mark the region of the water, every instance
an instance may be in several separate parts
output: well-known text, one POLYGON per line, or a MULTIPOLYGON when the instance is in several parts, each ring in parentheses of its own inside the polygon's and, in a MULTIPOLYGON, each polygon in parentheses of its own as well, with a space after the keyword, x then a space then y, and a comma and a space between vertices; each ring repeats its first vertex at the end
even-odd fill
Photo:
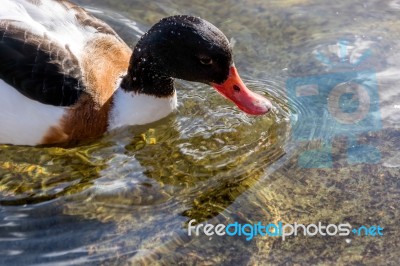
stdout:
POLYGON ((18 265, 31 264, 43 265, 98 264, 185 264, 399 264, 399 224, 400 110, 399 105, 400 1, 352 1, 340 3, 313 0, 277 1, 248 1, 244 4, 225 1, 205 4, 200 1, 98 1, 82 0, 78 2, 112 25, 132 47, 143 33, 162 17, 181 13, 198 15, 214 23, 235 43, 234 50, 236 66, 248 87, 270 98, 274 105, 274 111, 266 117, 247 117, 206 85, 176 81, 180 105, 177 112, 154 124, 122 129, 99 140, 68 149, 0 146, 0 264, 18 265), (248 242, 244 237, 188 236, 186 226, 191 219, 214 224, 271 222, 298 223, 349 223, 354 226, 378 224, 385 228, 383 237, 308 237, 300 236, 283 241, 276 237, 256 237, 248 242), (354 114, 358 109, 366 119, 359 121, 351 115, 346 123, 338 123, 338 118, 346 119, 346 114, 354 114), (365 96, 361 88, 365 88, 370 93, 365 96), (339 103, 337 109, 329 103, 339 103), (368 103, 366 114, 361 112, 368 103))

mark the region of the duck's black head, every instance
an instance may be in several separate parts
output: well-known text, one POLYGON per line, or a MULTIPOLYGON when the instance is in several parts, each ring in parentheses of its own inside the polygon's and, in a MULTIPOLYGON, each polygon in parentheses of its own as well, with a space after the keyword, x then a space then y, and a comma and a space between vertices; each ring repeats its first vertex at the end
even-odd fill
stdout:
POLYGON ((128 72, 121 83, 121 87, 126 90, 162 97, 166 97, 174 94, 173 78, 205 83, 211 85, 226 97, 236 103, 240 109, 251 114, 260 114, 268 112, 271 106, 268 100, 248 90, 239 77, 233 63, 232 49, 226 36, 215 26, 201 18, 183 15, 179 15, 162 19, 149 30, 140 40, 137 44, 132 55, 128 72))

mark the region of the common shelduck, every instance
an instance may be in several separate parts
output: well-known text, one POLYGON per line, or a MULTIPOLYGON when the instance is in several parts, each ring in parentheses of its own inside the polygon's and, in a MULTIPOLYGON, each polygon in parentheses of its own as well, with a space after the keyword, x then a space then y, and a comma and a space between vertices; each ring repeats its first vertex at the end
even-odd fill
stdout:
POLYGON ((271 103, 263 97, 249 90, 241 80, 233 63, 231 47, 228 40, 220 30, 210 23, 200 18, 184 15, 173 16, 162 19, 143 35, 132 51, 122 40, 111 27, 72 2, 65 0, 1 0, 0 17, 0 143, 26 145, 69 143, 101 136, 105 132, 127 125, 136 125, 149 123, 165 117, 178 106, 173 81, 176 78, 209 84, 221 94, 236 104, 240 109, 249 114, 256 115, 267 113, 271 108, 271 103))

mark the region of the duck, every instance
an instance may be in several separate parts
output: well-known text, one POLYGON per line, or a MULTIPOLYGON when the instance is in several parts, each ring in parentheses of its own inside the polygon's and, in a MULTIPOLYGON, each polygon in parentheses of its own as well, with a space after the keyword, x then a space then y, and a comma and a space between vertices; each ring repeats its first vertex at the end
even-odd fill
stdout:
POLYGON ((121 38, 111 27, 76 4, 67 0, 2 0, 0 14, 0 143, 15 145, 54 145, 64 143, 77 143, 81 141, 98 138, 107 132, 126 126, 135 125, 143 125, 160 120, 176 110, 177 106, 177 97, 173 80, 178 79, 207 84, 224 97, 231 101, 241 110, 250 115, 263 115, 271 110, 273 104, 266 98, 248 89, 240 77, 233 61, 232 48, 227 38, 216 26, 201 18, 188 15, 176 15, 163 18, 148 30, 132 49, 121 38))

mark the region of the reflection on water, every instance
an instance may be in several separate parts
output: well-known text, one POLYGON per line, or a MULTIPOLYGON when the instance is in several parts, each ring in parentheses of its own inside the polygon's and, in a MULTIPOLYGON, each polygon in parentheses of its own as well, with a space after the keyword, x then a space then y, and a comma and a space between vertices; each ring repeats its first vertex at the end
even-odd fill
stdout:
POLYGON ((92 142, 73 148, 26 147, 0 146, 0 264, 100 264, 150 264, 157 260, 162 264, 175 264, 183 261, 189 264, 264 264, 346 264, 397 263, 398 259, 399 182, 399 110, 393 107, 399 103, 399 14, 398 1, 353 1, 345 3, 304 0, 235 3, 228 1, 210 3, 175 1, 160 2, 137 1, 79 0, 80 4, 87 6, 96 15, 110 23, 131 46, 158 19, 171 14, 188 13, 206 18, 221 28, 234 43, 235 62, 249 88, 267 96, 275 104, 271 115, 258 118, 246 116, 207 86, 183 81, 176 81, 180 103, 178 111, 163 120, 147 126, 125 128, 92 142), (250 242, 241 237, 188 237, 185 224, 191 219, 215 224, 232 222, 251 223, 261 222, 336 223, 348 222, 354 225, 381 225, 387 233, 383 238, 296 237, 284 242, 277 238, 257 237, 250 242), (350 124, 348 129, 334 122, 334 116, 329 110, 329 97, 319 92, 345 89, 346 95, 333 98, 340 102, 337 114, 353 113, 363 104, 348 87, 355 83, 370 88, 369 101, 377 104, 367 122, 350 124), (302 93, 315 98, 301 98, 297 92, 290 93, 290 80, 303 81, 302 93))

